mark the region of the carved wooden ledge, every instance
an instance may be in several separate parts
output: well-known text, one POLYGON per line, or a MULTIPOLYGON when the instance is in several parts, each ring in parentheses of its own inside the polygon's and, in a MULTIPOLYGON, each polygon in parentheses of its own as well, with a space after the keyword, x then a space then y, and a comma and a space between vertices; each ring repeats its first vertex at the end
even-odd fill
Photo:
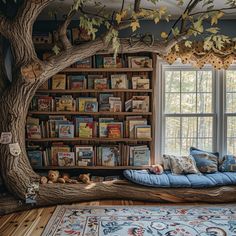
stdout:
POLYGON ((79 202, 102 200, 130 200, 145 201, 161 203, 228 203, 236 202, 236 186, 223 186, 219 187, 195 189, 191 188, 156 188, 139 185, 123 180, 117 180, 115 181, 108 181, 100 183, 92 183, 87 185, 83 184, 52 184, 40 185, 40 191, 38 195, 37 205, 31 206, 32 205, 21 204, 15 199, 11 197, 0 199, 0 214, 6 214, 17 211, 25 210, 38 207, 60 204, 67 204, 79 202))

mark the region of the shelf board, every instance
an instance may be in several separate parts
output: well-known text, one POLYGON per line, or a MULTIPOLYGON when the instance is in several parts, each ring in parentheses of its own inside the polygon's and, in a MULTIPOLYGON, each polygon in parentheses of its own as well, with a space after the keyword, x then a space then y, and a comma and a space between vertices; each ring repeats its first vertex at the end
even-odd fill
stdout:
POLYGON ((95 93, 112 92, 128 92, 130 93, 143 92, 141 93, 146 92, 151 93, 152 91, 152 89, 105 89, 101 90, 93 89, 85 89, 81 90, 37 90, 36 94, 37 93, 50 93, 63 94, 80 93, 95 93))
POLYGON ((72 73, 79 72, 149 72, 153 71, 153 68, 72 68, 68 67, 70 68, 65 68, 62 72, 67 73, 74 72, 72 73))
POLYGON ((73 166, 69 167, 53 166, 44 166, 42 167, 33 167, 34 170, 44 170, 57 169, 61 170, 76 169, 82 169, 99 170, 116 170, 133 169, 146 169, 150 167, 151 166, 73 166))
POLYGON ((75 138, 47 138, 35 139, 31 139, 27 138, 26 141, 35 142, 58 142, 62 141, 66 142, 83 141, 88 141, 105 142, 149 142, 153 140, 150 138, 143 139, 127 138, 115 138, 117 139, 111 138, 98 138, 100 137, 86 138, 77 137, 75 138))
POLYGON ((120 115, 124 116, 129 115, 152 115, 152 112, 86 112, 62 111, 45 112, 43 111, 29 111, 28 113, 31 115, 120 115))

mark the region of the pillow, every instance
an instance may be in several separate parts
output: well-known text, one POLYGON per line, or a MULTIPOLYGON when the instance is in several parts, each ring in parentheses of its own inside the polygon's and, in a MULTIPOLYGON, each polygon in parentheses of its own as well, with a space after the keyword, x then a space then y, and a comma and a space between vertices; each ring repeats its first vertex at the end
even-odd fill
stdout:
POLYGON ((195 160, 194 159, 191 155, 187 156, 179 156, 169 155, 170 165, 172 174, 194 174, 199 173, 199 171, 196 166, 195 160))
POLYGON ((164 170, 170 170, 171 169, 170 166, 170 161, 169 156, 171 155, 168 155, 164 154, 163 157, 163 164, 164 170))
POLYGON ((190 156, 191 154, 194 158, 196 163, 196 165, 200 172, 205 173, 213 173, 218 171, 218 165, 219 153, 217 152, 215 153, 209 152, 195 148, 191 147, 190 150, 190 156))
POLYGON ((232 172, 236 171, 236 156, 230 155, 225 155, 223 158, 222 164, 219 166, 219 170, 222 172, 232 172))

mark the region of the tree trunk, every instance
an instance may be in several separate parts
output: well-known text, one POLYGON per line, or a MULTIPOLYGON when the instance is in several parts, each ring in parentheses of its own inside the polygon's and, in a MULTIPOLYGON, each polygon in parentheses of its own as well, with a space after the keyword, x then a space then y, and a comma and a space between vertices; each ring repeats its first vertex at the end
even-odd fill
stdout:
POLYGON ((32 169, 27 157, 25 146, 25 128, 26 118, 28 111, 29 104, 36 90, 36 86, 32 83, 30 83, 20 79, 16 79, 6 91, 1 95, 0 100, 0 120, 1 118, 0 127, 0 134, 3 132, 12 132, 12 143, 18 142, 21 148, 21 154, 17 157, 15 157, 10 154, 9 147, 7 144, 0 144, 0 169, 3 180, 8 190, 16 196, 24 200, 25 196, 26 190, 30 183, 39 178, 39 177, 32 169))

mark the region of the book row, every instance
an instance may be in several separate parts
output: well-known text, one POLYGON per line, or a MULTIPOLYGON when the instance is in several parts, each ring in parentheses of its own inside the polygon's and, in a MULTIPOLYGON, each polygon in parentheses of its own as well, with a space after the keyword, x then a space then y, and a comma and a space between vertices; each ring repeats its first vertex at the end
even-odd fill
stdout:
POLYGON ((64 116, 50 116, 48 121, 40 121, 38 118, 28 117, 26 127, 27 137, 30 139, 53 138, 75 138, 73 137, 90 138, 96 137, 103 138, 108 138, 112 139, 121 138, 128 137, 126 138, 145 139, 151 139, 151 125, 148 125, 147 119, 142 116, 126 116, 126 121, 117 121, 113 118, 100 118, 96 120, 92 117, 76 116, 69 120, 64 116))
POLYGON ((104 94, 99 94, 99 101, 97 97, 81 97, 75 98, 71 95, 64 95, 60 97, 54 97, 45 95, 41 96, 35 96, 32 100, 30 106, 30 111, 50 112, 51 111, 67 111, 74 112, 72 111, 87 112, 96 112, 100 111, 119 112, 125 111, 126 112, 132 111, 133 112, 149 112, 150 108, 149 101, 149 96, 132 96, 132 98, 126 101, 122 104, 121 97, 116 97, 111 93, 104 94))
POLYGON ((54 144, 49 148, 44 149, 46 150, 40 150, 41 148, 37 146, 33 146, 29 147, 27 152, 29 160, 32 166, 36 168, 39 168, 43 166, 50 166, 69 167, 80 166, 78 167, 95 166, 105 166, 109 167, 120 166, 139 166, 150 165, 150 150, 147 145, 137 146, 139 145, 132 146, 121 144, 117 145, 87 146, 82 145, 71 147, 62 143, 54 144))
POLYGON ((141 89, 145 90, 150 89, 150 79, 145 75, 139 75, 133 76, 129 79, 127 78, 127 74, 114 74, 110 75, 110 78, 104 77, 101 75, 95 74, 97 75, 71 75, 61 74, 57 74, 43 84, 40 88, 41 89, 63 90, 67 89, 72 90, 95 89, 101 90, 104 89, 141 89))

